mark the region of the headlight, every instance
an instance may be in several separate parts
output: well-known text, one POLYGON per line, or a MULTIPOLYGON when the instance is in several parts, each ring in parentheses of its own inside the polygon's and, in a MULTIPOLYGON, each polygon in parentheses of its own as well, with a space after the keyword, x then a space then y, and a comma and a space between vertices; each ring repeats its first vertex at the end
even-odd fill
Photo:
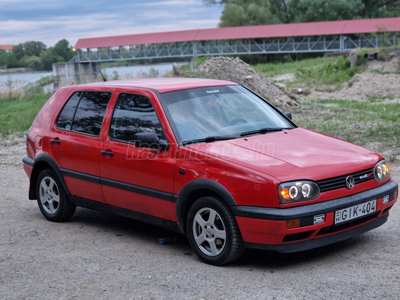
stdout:
POLYGON ((373 172, 375 180, 379 182, 384 180, 390 177, 390 171, 388 166, 384 160, 382 160, 375 165, 373 172))
POLYGON ((295 182, 289 182, 280 184, 278 188, 278 197, 281 204, 293 203, 294 202, 310 200, 318 198, 320 194, 320 190, 318 185, 314 182, 310 181, 297 181, 295 182))

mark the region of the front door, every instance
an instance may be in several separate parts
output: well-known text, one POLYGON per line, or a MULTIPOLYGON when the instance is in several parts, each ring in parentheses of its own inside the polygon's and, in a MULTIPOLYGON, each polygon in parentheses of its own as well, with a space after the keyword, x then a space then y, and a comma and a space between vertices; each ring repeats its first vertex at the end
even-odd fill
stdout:
POLYGON ((102 188, 105 199, 108 204, 122 208, 172 221, 176 221, 175 205, 173 201, 173 190, 174 172, 176 161, 171 148, 165 151, 161 151, 149 148, 135 147, 134 137, 135 133, 148 132, 155 132, 159 138, 164 137, 164 132, 154 107, 147 96, 137 93, 120 93, 117 98, 110 123, 108 136, 102 146, 100 159, 102 188))

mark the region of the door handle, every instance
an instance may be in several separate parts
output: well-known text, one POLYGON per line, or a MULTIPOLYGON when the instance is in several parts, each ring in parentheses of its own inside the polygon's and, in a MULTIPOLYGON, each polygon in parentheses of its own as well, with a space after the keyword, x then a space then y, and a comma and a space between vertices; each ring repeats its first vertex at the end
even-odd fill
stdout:
POLYGON ((57 145, 61 144, 61 140, 60 142, 59 138, 54 138, 56 139, 50 139, 50 143, 55 144, 59 144, 57 145))
POLYGON ((106 155, 113 157, 114 153, 109 150, 107 151, 105 150, 101 150, 101 155, 107 156, 106 155))

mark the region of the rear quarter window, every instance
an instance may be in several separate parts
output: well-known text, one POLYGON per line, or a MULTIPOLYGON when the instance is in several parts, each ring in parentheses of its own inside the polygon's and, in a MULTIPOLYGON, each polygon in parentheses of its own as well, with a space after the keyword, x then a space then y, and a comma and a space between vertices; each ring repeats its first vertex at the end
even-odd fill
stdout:
POLYGON ((105 92, 79 91, 74 93, 66 103, 56 121, 56 128, 71 131, 98 136, 100 132, 106 109, 112 95, 112 92, 105 92))

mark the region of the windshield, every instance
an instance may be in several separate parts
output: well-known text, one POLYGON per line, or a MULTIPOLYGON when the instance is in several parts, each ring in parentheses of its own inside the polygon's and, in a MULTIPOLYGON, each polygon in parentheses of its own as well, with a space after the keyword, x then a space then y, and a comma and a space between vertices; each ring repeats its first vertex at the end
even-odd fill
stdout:
POLYGON ((191 89, 172 92, 162 94, 161 101, 175 135, 179 143, 185 144, 197 142, 208 142, 225 139, 236 138, 247 135, 260 134, 280 130, 293 128, 292 124, 272 107, 263 100, 243 87, 236 85, 231 86, 221 86, 191 89))

